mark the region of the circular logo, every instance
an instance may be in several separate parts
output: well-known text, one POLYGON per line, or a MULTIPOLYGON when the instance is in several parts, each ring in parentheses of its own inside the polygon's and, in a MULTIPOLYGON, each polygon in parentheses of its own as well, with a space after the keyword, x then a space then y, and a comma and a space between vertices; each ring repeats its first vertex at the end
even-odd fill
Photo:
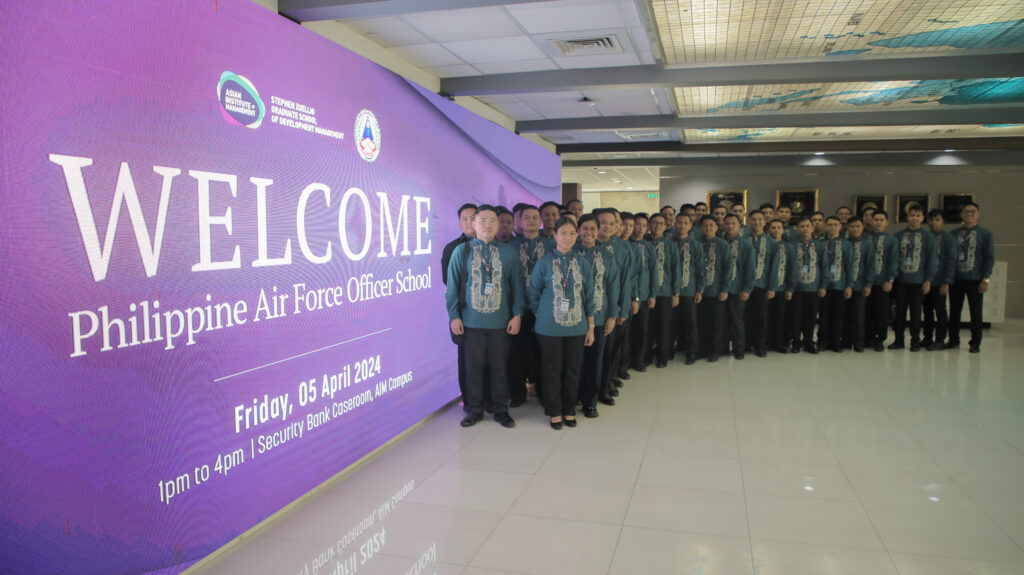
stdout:
POLYGON ((229 71, 225 71, 221 74, 217 89, 217 94, 221 109, 222 115, 229 123, 254 129, 258 128, 261 124, 265 114, 265 106, 252 82, 247 78, 229 71))
POLYGON ((381 144, 381 135, 378 122, 374 114, 369 110, 363 108, 357 116, 354 131, 357 150, 362 158, 368 162, 373 162, 377 157, 379 153, 381 144))

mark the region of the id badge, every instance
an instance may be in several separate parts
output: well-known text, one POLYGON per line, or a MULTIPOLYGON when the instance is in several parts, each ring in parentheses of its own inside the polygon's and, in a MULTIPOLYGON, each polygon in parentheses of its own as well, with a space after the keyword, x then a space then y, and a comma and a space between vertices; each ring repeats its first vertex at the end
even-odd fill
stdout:
POLYGON ((909 266, 912 264, 913 260, 911 256, 907 256, 905 260, 905 265, 909 266))
POLYGON ((833 264, 830 267, 830 273, 834 275, 837 274, 838 270, 838 269, 837 265, 833 264))
POLYGON ((486 296, 490 296, 493 294, 494 288, 494 284, 490 283, 486 283, 484 289, 484 295, 486 296))
POLYGON ((960 251, 959 249, 959 256, 958 258, 960 262, 965 262, 967 259, 967 253, 965 249, 961 249, 960 251))
POLYGON ((810 270, 810 266, 808 265, 803 265, 802 268, 802 272, 806 274, 807 272, 808 274, 810 270))
POLYGON ((568 313, 570 309, 570 303, 568 300, 564 299, 560 301, 559 308, 561 313, 568 313))

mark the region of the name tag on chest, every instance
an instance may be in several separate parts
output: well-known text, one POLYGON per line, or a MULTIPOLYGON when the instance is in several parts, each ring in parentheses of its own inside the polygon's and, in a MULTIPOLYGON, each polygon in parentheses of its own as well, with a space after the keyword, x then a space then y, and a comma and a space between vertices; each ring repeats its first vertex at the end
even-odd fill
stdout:
POLYGON ((561 299, 559 306, 560 312, 565 313, 569 312, 570 308, 570 303, 568 300, 564 299, 562 301, 561 299))
POLYGON ((807 272, 808 274, 810 270, 810 266, 808 265, 803 265, 802 268, 802 272, 806 274, 807 272))
POLYGON ((484 292, 483 292, 485 296, 490 296, 493 294, 494 290, 494 284, 492 283, 487 283, 484 287, 484 292))

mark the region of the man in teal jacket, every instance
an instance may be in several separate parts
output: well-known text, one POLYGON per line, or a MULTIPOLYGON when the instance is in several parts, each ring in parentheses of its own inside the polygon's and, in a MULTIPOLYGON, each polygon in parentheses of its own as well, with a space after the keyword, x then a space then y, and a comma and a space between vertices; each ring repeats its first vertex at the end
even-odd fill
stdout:
POLYGON ((923 210, 918 204, 907 208, 908 227, 896 233, 896 238, 899 249, 899 271, 895 286, 896 295, 895 340, 889 349, 903 349, 907 314, 909 308, 911 333, 910 351, 916 352, 921 349, 920 334, 923 297, 931 291, 931 280, 937 268, 937 252, 934 236, 930 231, 923 228, 924 214, 923 210))
POLYGON ((931 351, 945 350, 945 341, 949 327, 946 301, 955 278, 957 247, 956 239, 948 232, 944 231, 944 217, 941 209, 933 209, 927 213, 927 224, 936 241, 938 263, 935 274, 932 278, 931 290, 924 300, 923 334, 922 346, 931 351))
POLYGON ((504 427, 514 427, 515 423, 508 413, 508 390, 507 363, 510 343, 509 334, 515 335, 519 332, 521 319, 525 306, 525 287, 520 262, 515 250, 506 244, 496 241, 498 218, 495 208, 489 205, 480 205, 474 217, 475 238, 456 247, 449 264, 446 298, 451 330, 456 335, 465 334, 466 390, 465 402, 468 414, 460 423, 464 428, 474 425, 482 419, 484 410, 484 373, 486 369, 490 375, 490 404, 494 412, 494 418, 504 427))
POLYGON ((957 243, 957 258, 954 284, 951 290, 950 305, 950 341, 948 347, 953 348, 958 347, 960 342, 960 320, 964 299, 967 299, 971 316, 971 329, 970 353, 979 353, 982 336, 982 314, 983 296, 988 290, 995 263, 994 254, 994 241, 992 232, 979 226, 980 208, 976 203, 970 202, 962 208, 961 215, 964 225, 953 233, 957 243))

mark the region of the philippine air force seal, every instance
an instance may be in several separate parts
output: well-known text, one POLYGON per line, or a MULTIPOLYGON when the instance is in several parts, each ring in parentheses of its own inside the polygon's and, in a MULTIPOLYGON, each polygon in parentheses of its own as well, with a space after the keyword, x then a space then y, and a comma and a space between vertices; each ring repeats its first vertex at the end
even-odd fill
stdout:
POLYGON ((373 162, 377 157, 379 153, 381 144, 381 135, 378 122, 374 114, 369 110, 363 108, 357 116, 354 129, 357 151, 364 160, 368 162, 373 162))

